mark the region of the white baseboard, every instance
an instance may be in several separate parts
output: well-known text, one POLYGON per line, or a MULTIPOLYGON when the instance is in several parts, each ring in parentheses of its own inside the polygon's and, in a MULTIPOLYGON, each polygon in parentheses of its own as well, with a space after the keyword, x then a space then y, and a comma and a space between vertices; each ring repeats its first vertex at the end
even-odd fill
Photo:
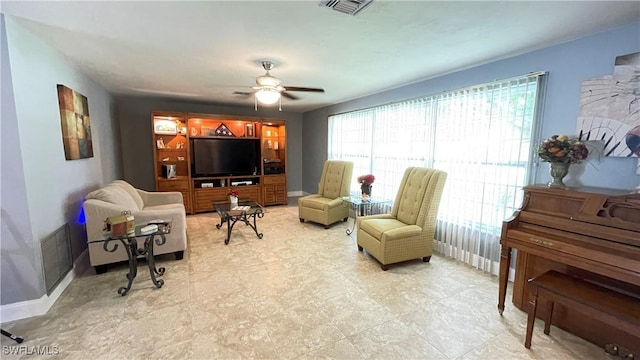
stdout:
POLYGON ((79 274, 83 274, 87 269, 88 259, 88 250, 85 250, 76 260, 73 267, 54 289, 51 295, 44 294, 41 298, 37 299, 8 304, 0 306, 0 322, 4 323, 46 314, 67 287, 79 274))

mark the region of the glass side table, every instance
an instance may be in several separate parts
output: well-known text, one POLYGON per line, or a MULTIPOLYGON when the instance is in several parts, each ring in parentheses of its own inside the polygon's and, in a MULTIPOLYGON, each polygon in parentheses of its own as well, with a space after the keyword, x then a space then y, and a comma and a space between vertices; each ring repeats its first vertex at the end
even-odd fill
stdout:
POLYGON ((359 195, 350 195, 342 198, 344 204, 350 207, 350 214, 353 213, 353 224, 351 229, 347 229, 346 232, 347 235, 351 235, 354 231, 358 216, 362 216, 371 215, 380 213, 379 209, 384 205, 388 205, 393 204, 391 200, 382 199, 373 197, 371 197, 365 200, 359 195))
POLYGON ((91 243, 96 243, 103 242, 103 249, 108 252, 115 252, 121 243, 125 247, 127 254, 129 266, 129 271, 126 276, 128 280, 127 287, 120 287, 117 292, 124 297, 131 288, 134 279, 137 275, 138 257, 143 255, 146 260, 149 269, 152 282, 157 288, 161 288, 165 281, 161 279, 156 279, 156 275, 161 277, 165 271, 165 267, 156 268, 153 250, 155 245, 160 246, 166 243, 166 239, 165 235, 170 233, 171 229, 171 222, 158 224, 158 231, 147 233, 142 233, 141 229, 147 225, 139 225, 135 227, 135 232, 121 236, 109 236, 104 239, 88 241, 91 243), (144 248, 138 248, 138 239, 144 239, 144 248))

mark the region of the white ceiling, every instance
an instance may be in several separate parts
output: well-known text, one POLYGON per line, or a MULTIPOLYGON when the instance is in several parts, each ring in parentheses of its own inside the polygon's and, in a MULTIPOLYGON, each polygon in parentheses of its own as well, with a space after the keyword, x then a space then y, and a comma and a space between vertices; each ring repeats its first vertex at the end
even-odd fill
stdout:
POLYGON ((233 91, 248 91, 255 83, 255 77, 265 73, 259 62, 270 59, 276 64, 271 74, 281 79, 283 85, 325 88, 325 94, 295 92, 300 100, 282 99, 283 110, 301 112, 391 89, 403 85, 520 54, 606 30, 640 19, 640 2, 586 1, 501 1, 375 1, 354 17, 319 6, 320 1, 140 1, 1 1, 2 13, 14 16, 24 26, 48 44, 65 55, 92 78, 113 94, 164 97, 200 102, 253 106, 253 98, 232 95, 233 91))

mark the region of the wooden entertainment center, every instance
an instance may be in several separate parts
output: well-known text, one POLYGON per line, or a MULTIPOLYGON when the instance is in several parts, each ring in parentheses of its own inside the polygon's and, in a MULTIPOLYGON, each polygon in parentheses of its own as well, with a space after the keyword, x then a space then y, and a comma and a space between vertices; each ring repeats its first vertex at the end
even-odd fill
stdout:
POLYGON ((182 192, 186 211, 192 214, 213 210, 213 201, 228 201, 228 193, 232 190, 238 190, 240 200, 252 200, 264 206, 283 204, 287 204, 286 158, 286 129, 285 120, 254 117, 175 112, 153 111, 152 118, 153 149, 156 187, 156 191, 177 191, 182 192))

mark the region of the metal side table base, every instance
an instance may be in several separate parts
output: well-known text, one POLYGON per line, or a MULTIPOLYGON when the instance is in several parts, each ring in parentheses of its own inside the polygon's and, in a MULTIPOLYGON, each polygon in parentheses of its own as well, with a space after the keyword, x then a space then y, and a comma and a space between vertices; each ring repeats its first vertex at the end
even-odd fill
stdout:
POLYGON ((134 280, 136 278, 138 269, 138 257, 144 256, 147 264, 152 282, 157 288, 161 288, 164 284, 164 280, 156 278, 165 274, 165 267, 156 267, 154 255, 154 245, 160 246, 166 244, 166 236, 170 231, 170 224, 168 224, 154 233, 146 234, 141 233, 140 230, 143 226, 136 227, 135 233, 129 235, 118 237, 113 237, 102 240, 96 240, 90 242, 103 242, 103 249, 108 252, 114 252, 118 249, 120 244, 125 248, 128 260, 129 271, 126 275, 128 282, 126 286, 119 287, 117 291, 121 296, 125 296, 131 288, 134 280), (144 248, 138 248, 138 238, 144 238, 144 248))

